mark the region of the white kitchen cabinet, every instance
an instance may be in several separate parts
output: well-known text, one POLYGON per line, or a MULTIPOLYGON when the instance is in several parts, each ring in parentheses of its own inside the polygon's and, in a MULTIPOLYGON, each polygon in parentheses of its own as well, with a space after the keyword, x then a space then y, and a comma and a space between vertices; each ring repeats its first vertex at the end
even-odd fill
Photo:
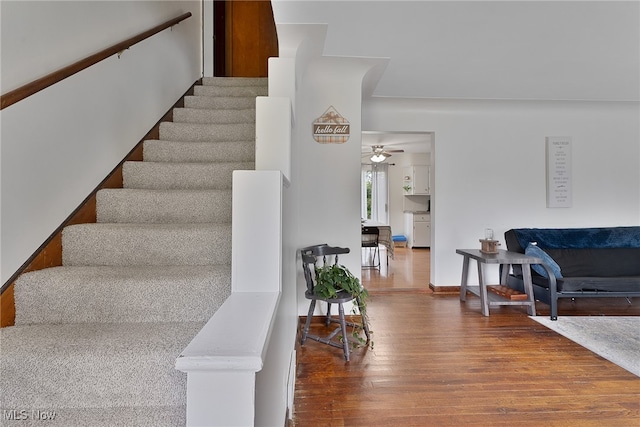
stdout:
POLYGON ((414 165, 412 166, 408 166, 403 169, 404 177, 404 181, 403 185, 409 189, 404 191, 406 195, 430 195, 430 167, 425 165, 414 165))
POLYGON ((431 247, 431 230, 430 213, 405 213, 405 232, 407 239, 407 244, 409 248, 414 247, 431 247))

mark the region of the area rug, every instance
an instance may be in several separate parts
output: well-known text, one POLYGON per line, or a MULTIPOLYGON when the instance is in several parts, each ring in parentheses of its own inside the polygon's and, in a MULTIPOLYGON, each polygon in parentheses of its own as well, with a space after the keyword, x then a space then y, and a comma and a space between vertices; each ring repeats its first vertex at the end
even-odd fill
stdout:
POLYGON ((557 321, 551 321, 549 317, 541 316, 530 317, 536 321, 621 367, 640 377, 640 317, 612 316, 559 316, 557 321))

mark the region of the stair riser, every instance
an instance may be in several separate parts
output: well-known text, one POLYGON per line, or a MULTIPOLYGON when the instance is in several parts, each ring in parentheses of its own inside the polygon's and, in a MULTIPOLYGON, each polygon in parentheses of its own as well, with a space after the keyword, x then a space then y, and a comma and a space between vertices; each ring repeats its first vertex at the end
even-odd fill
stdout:
POLYGON ((16 325, 56 323, 73 323, 104 322, 112 323, 135 322, 206 322, 230 295, 231 287, 231 266, 205 267, 190 267, 153 267, 149 268, 133 267, 59 267, 27 273, 21 276, 15 284, 16 325))
POLYGON ((164 122, 160 124, 159 136, 161 140, 176 141, 190 141, 194 142, 201 141, 250 141, 255 140, 255 124, 190 124, 182 123, 164 122))
POLYGON ((96 198, 97 222, 104 223, 231 223, 231 190, 207 191, 153 190, 121 189, 106 189, 98 192, 96 198))
POLYGON ((174 141, 145 141, 143 145, 143 156, 145 161, 156 162, 241 162, 254 162, 255 158, 255 143, 251 141, 215 142, 196 142, 174 141))
POLYGON ((255 109, 256 102, 254 98, 238 97, 213 97, 185 96, 184 103, 186 108, 215 109, 255 109))
POLYGON ((178 108, 173 110, 173 122, 180 123, 206 123, 211 124, 215 123, 219 124, 240 123, 255 124, 255 109, 223 110, 202 109, 182 108, 178 108))
POLYGON ((255 169, 254 163, 236 163, 200 164, 194 163, 182 164, 147 162, 126 162, 123 166, 123 179, 125 188, 158 189, 232 189, 232 170, 250 170, 255 169))
POLYGON ((202 84, 206 86, 232 86, 236 87, 243 86, 259 86, 268 87, 268 79, 265 77, 204 77, 202 80, 202 84))
POLYGON ((194 86, 194 95, 198 96, 227 97, 245 97, 268 96, 268 88, 263 86, 235 86, 237 87, 211 86, 203 85, 203 86, 194 86))
POLYGON ((231 260, 231 225, 182 225, 166 226, 162 225, 96 224, 81 224, 68 227, 63 230, 62 242, 63 248, 63 266, 112 266, 191 265, 229 264, 231 260))

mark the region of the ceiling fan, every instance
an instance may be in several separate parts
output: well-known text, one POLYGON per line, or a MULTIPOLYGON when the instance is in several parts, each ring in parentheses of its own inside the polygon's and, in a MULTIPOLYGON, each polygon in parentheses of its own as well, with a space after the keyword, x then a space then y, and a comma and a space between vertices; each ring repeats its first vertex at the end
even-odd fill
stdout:
POLYGON ((385 150, 383 145, 374 145, 370 148, 372 148, 372 154, 370 158, 371 161, 376 163, 381 162, 385 160, 392 155, 389 153, 400 153, 405 151, 403 149, 385 150))

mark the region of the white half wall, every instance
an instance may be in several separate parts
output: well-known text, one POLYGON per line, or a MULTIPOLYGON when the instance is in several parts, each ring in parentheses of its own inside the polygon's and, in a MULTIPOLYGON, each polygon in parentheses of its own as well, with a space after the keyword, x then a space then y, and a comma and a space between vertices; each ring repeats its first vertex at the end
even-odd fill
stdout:
POLYGON ((279 302, 262 371, 256 373, 255 425, 267 427, 285 425, 287 408, 291 417, 293 416, 293 394, 295 387, 295 343, 298 323, 297 308, 297 284, 296 280, 297 248, 295 237, 299 219, 295 214, 293 194, 290 187, 291 171, 291 152, 292 100, 295 95, 295 87, 294 83, 295 65, 293 58, 269 58, 269 97, 257 98, 256 111, 256 170, 278 170, 283 173, 281 233, 281 282, 279 302))
POLYGON ((102 1, 78 2, 59 1, 37 2, 4 2, 0 3, 2 36, 2 94, 184 13, 191 12, 193 16, 123 52, 122 57, 113 56, 65 80, 5 109, 0 114, 1 128, 1 279, 4 284, 107 175, 202 74, 201 53, 201 1, 142 1, 124 2, 102 1))
MULTIPOLYGON (((570 227, 640 225, 640 105, 633 102, 501 101, 373 98, 363 106, 363 127, 369 130, 392 131, 431 131, 435 133, 431 162, 436 172, 432 197, 432 252, 431 283, 437 286, 459 285, 463 258, 455 253, 455 248, 478 248, 485 228, 493 228, 504 249, 504 231, 516 227, 570 227), (546 136, 571 136, 573 143, 573 204, 571 208, 546 208, 545 140, 546 136)), ((492 272, 497 280, 497 270, 492 272)))

